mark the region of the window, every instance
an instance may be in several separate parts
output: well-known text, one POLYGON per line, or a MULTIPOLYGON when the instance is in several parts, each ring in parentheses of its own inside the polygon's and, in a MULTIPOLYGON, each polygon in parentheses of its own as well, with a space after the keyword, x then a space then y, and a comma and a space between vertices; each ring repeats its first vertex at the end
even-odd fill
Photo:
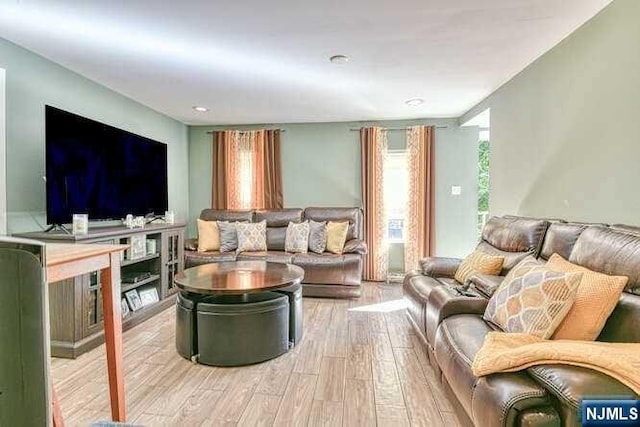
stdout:
POLYGON ((254 185, 254 176, 253 153, 251 150, 245 149, 239 153, 239 170, 240 204, 239 209, 250 209, 255 207, 254 193, 253 189, 254 185))
POLYGON ((490 190, 489 171, 490 134, 488 130, 480 130, 479 137, 479 165, 478 188, 478 236, 481 236, 482 230, 488 218, 489 210, 489 194, 490 190))
POLYGON ((387 154, 385 162, 385 204, 387 209, 388 227, 388 243, 397 243, 404 242, 404 231, 405 215, 408 187, 407 158, 405 150, 390 150, 387 154))

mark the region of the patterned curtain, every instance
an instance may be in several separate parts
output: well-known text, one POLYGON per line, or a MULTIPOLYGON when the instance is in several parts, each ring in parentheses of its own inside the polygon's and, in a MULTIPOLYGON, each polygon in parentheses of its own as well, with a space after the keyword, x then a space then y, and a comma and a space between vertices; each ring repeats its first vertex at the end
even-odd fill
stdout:
POLYGON ((385 160, 388 145, 387 140, 386 130, 378 127, 360 128, 362 175, 362 196, 364 212, 364 236, 369 249, 368 253, 364 258, 364 279, 372 281, 383 281, 387 280, 388 261, 387 228, 386 208, 384 202, 384 182, 385 160))
POLYGON ((280 158, 280 131, 262 130, 255 131, 222 131, 214 133, 214 143, 212 199, 214 209, 252 209, 283 208, 281 163, 280 158))
POLYGON ((416 269, 420 259, 434 254, 435 232, 435 178, 435 126, 414 126, 407 130, 408 195, 407 200, 404 236, 405 236, 404 253, 406 272, 416 269))

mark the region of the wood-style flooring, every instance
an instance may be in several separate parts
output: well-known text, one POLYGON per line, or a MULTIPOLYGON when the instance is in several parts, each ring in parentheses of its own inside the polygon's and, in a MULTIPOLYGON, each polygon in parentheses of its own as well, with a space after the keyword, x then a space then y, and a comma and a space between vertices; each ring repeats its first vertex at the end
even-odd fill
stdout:
MULTIPOLYGON (((304 340, 289 353, 267 362, 247 367, 223 368, 196 365, 178 356, 174 348, 175 328, 174 308, 169 309, 140 325, 124 333, 124 358, 128 423, 147 426, 270 426, 274 425, 317 426, 456 426, 458 421, 426 358, 426 354, 406 318, 400 285, 365 283, 361 299, 353 300, 304 298, 304 340)), ((67 426, 87 426, 96 421, 110 419, 104 345, 75 359, 53 359, 51 370, 67 426)))

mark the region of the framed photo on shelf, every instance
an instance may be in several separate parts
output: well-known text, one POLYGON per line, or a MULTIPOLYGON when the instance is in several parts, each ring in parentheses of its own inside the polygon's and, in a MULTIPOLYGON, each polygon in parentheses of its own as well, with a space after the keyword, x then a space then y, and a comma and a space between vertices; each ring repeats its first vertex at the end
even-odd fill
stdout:
POLYGON ((130 313, 129 305, 128 304, 126 299, 122 297, 121 302, 121 314, 122 318, 126 318, 130 313))
POLYGON ((128 254, 127 259, 131 260, 135 260, 143 257, 147 255, 146 250, 146 235, 133 235, 130 239, 130 247, 127 251, 128 254))
POLYGON ((142 302, 136 288, 125 293, 125 297, 132 311, 136 311, 142 308, 143 308, 142 302))
POLYGON ((157 290, 155 287, 153 287, 140 290, 139 295, 142 305, 143 306, 147 306, 155 303, 159 301, 159 298, 157 290))

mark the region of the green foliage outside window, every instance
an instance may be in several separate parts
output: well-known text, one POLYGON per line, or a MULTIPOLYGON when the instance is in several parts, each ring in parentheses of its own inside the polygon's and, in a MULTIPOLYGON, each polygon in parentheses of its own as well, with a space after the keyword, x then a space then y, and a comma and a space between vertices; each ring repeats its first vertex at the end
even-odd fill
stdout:
POLYGON ((479 142, 479 167, 478 190, 478 234, 480 234, 488 215, 489 209, 489 192, 490 188, 489 175, 489 155, 490 145, 488 140, 483 140, 479 142))

